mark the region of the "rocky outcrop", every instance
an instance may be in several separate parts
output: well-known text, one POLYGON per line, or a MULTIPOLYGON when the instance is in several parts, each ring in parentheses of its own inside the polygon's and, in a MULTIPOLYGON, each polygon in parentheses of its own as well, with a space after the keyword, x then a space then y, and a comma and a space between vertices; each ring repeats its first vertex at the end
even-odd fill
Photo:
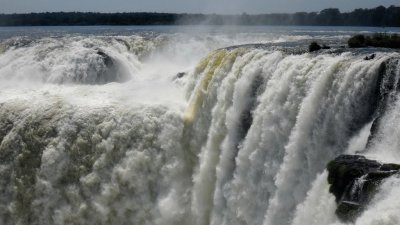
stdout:
POLYGON ((312 42, 309 46, 309 52, 312 52, 317 51, 321 49, 321 46, 316 42, 312 42))
POLYGON ((400 36, 396 34, 388 34, 378 33, 371 36, 369 35, 361 35, 363 34, 356 35, 352 37, 348 40, 348 46, 351 48, 356 48, 375 47, 392 48, 396 49, 400 49, 400 36))
POLYGON ((363 156, 359 155, 342 155, 327 164, 327 169, 329 173, 328 178, 328 182, 331 186, 329 191, 336 197, 337 207, 336 214, 343 222, 351 222, 361 213, 375 193, 378 186, 383 179, 398 173, 400 169, 400 165, 394 164, 383 164, 376 161, 367 159, 363 156))
POLYGON ((330 49, 330 47, 324 44, 321 46, 316 42, 312 42, 309 46, 309 52, 312 52, 317 51, 323 49, 330 49))

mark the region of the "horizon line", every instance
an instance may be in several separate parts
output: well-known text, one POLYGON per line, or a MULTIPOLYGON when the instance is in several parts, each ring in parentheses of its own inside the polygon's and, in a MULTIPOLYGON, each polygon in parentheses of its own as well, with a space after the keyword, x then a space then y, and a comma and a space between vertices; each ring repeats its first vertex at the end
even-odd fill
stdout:
POLYGON ((385 7, 386 9, 392 7, 400 7, 400 6, 395 5, 391 5, 387 7, 383 5, 378 5, 378 6, 371 8, 354 8, 353 10, 349 11, 342 11, 338 8, 332 7, 324 8, 318 11, 307 11, 285 12, 279 12, 251 13, 246 12, 238 13, 233 13, 229 14, 210 12, 174 12, 152 11, 118 11, 112 12, 90 11, 49 11, 33 12, 35 11, 27 12, 14 12, 8 13, 0 12, 0 15, 12 15, 35 14, 58 13, 84 13, 105 14, 119 14, 142 13, 165 14, 179 14, 196 15, 200 14, 201 15, 212 15, 231 16, 244 15, 242 14, 249 15, 256 15, 279 14, 285 14, 308 13, 319 13, 324 10, 327 9, 337 9, 342 13, 349 13, 353 12, 358 9, 375 9, 379 7, 385 7))

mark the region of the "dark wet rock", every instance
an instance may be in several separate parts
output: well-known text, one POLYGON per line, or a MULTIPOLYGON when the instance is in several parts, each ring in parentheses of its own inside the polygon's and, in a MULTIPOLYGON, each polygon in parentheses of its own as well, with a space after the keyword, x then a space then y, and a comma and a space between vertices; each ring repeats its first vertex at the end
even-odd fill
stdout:
POLYGON ((375 58, 376 54, 375 53, 368 56, 365 57, 364 60, 371 60, 375 58))
POLYGON ((355 48, 374 47, 391 48, 400 49, 400 36, 396 34, 384 34, 378 33, 371 36, 358 34, 352 37, 348 40, 348 46, 351 48, 355 48))
MULTIPOLYGON (((97 75, 97 77, 93 80, 84 83, 103 84, 113 82, 118 82, 120 83, 125 82, 129 80, 129 76, 127 74, 120 70, 120 66, 116 60, 115 60, 109 55, 103 51, 99 49, 98 49, 96 53, 101 59, 104 65, 102 69, 98 71, 96 71, 97 75)), ((93 67, 96 68, 96 66, 93 67)))
POLYGON ((312 52, 317 51, 323 48, 316 42, 312 42, 309 46, 309 52, 312 52))
POLYGON ((125 46, 128 51, 132 50, 131 49, 131 46, 130 45, 126 40, 118 38, 114 39, 119 42, 120 43, 121 43, 125 46))
POLYGON ((323 44, 322 49, 331 49, 331 47, 327 45, 323 44))
POLYGON ((400 169, 400 165, 394 164, 383 164, 376 161, 367 159, 363 156, 359 155, 342 155, 327 164, 327 169, 329 173, 328 178, 328 183, 331 185, 329 190, 336 198, 337 207, 336 214, 343 222, 352 222, 365 208, 375 193, 377 188, 383 179, 384 179, 398 173, 400 169))
POLYGON ((262 76, 256 76, 251 85, 250 91, 247 97, 246 102, 246 106, 242 112, 241 118, 239 122, 239 130, 237 140, 243 141, 246 136, 250 128, 253 123, 253 112, 255 109, 257 105, 257 96, 261 96, 260 95, 265 88, 264 83, 262 76))
POLYGON ((100 50, 98 50, 97 53, 100 57, 101 56, 102 59, 104 63, 107 67, 111 67, 114 66, 114 62, 112 58, 104 52, 100 50))
POLYGON ((320 45, 316 42, 312 42, 309 46, 309 47, 308 51, 311 52, 317 51, 323 49, 331 49, 331 47, 325 44, 321 45, 323 46, 320 45))
POLYGON ((351 48, 356 48, 365 47, 367 46, 365 42, 366 42, 365 40, 365 36, 363 35, 356 35, 352 37, 348 40, 348 46, 351 48))
POLYGON ((395 102, 397 94, 400 89, 400 85, 399 78, 397 75, 397 68, 400 58, 395 57, 384 61, 379 68, 377 84, 373 96, 375 97, 369 101, 374 108, 375 108, 375 112, 373 114, 373 122, 371 127, 367 145, 368 146, 372 143, 371 141, 376 137, 379 126, 380 126, 382 117, 387 108, 395 102))
POLYGON ((177 72, 176 78, 180 79, 181 78, 183 77, 188 73, 184 72, 179 72, 178 74, 177 72))

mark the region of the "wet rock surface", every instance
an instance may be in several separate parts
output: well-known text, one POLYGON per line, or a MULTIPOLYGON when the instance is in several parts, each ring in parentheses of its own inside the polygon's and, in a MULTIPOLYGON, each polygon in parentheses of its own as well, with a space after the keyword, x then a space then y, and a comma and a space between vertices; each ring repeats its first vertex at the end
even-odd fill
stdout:
POLYGON ((370 160, 360 155, 341 155, 327 164, 327 169, 329 173, 328 178, 328 183, 331 185, 329 191, 336 197, 337 207, 336 214, 342 221, 349 222, 353 221, 365 208, 375 193, 382 180, 399 173, 400 165, 396 164, 383 164, 373 160, 370 160))

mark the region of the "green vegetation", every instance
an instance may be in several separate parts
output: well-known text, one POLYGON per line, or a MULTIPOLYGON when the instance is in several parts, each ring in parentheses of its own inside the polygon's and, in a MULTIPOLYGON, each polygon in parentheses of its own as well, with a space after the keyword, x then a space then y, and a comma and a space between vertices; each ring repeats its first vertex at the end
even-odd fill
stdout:
POLYGON ((363 35, 356 35, 352 37, 348 40, 348 44, 350 48, 374 47, 394 48, 399 49, 400 49, 400 36, 396 34, 385 34, 379 33, 371 36, 363 35))
POLYGON ((319 12, 299 12, 292 14, 282 13, 250 15, 245 13, 238 15, 197 14, 156 13, 146 13, 142 12, 132 13, 119 13, 67 12, 55 12, 20 14, 0 14, 0 26, 29 26, 74 25, 177 25, 194 25, 198 24, 215 25, 306 25, 329 26, 372 26, 395 27, 400 26, 400 7, 393 6, 387 7, 380 6, 372 9, 357 9, 352 12, 341 13, 339 9, 333 8, 325 9, 319 12))

